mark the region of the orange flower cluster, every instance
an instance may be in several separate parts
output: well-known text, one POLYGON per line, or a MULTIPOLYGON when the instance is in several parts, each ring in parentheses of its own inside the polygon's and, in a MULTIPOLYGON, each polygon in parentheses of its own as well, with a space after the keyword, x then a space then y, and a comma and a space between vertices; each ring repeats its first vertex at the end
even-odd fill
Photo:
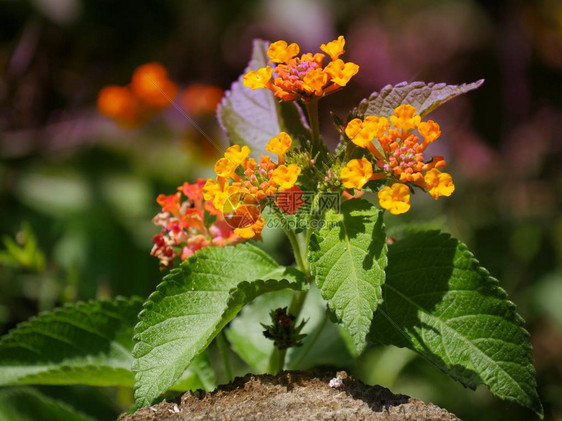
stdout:
POLYGON ((201 115, 214 113, 224 94, 223 90, 217 86, 201 84, 192 84, 185 89, 182 93, 180 102, 185 112, 192 117, 196 117, 201 115))
POLYGON ((355 63, 345 62, 339 58, 344 53, 345 40, 342 35, 336 40, 321 45, 320 49, 330 57, 331 62, 324 66, 323 62, 326 54, 316 53, 307 53, 298 57, 301 48, 295 43, 289 44, 282 40, 273 43, 269 46, 267 54, 275 68, 268 66, 247 73, 243 78, 243 84, 253 89, 266 88, 270 89, 276 97, 286 101, 296 100, 309 101, 314 98, 319 98, 337 90, 346 85, 349 81, 359 70, 359 66, 355 63))
POLYGON ((346 125, 345 133, 354 144, 370 151, 378 171, 374 171, 371 161, 365 157, 349 161, 340 173, 344 187, 349 188, 360 189, 371 179, 387 179, 396 182, 390 186, 383 187, 378 193, 379 202, 382 208, 389 210, 392 214, 400 214, 408 211, 410 207, 410 189, 407 184, 415 185, 427 190, 434 199, 443 196, 450 196, 455 188, 451 176, 438 169, 446 166, 442 156, 433 156, 429 162, 425 162, 424 154, 425 148, 442 134, 438 124, 431 120, 423 122, 412 105, 401 105, 394 110, 394 114, 387 119, 386 117, 369 116, 362 120, 358 118, 352 120, 346 125), (378 147, 372 143, 375 138, 378 142, 378 147), (421 142, 414 130, 423 138, 421 142))
POLYGON ((162 227, 161 232, 153 237, 153 247, 151 251, 151 255, 158 257, 162 268, 170 268, 173 264, 173 260, 177 257, 184 261, 198 250, 208 246, 224 246, 242 241, 242 238, 235 234, 230 226, 212 204, 204 200, 203 193, 204 179, 197 179, 194 184, 185 183, 179 187, 177 193, 170 195, 158 195, 157 202, 163 209, 152 219, 155 225, 162 227), (205 214, 211 217, 213 221, 206 221, 205 214))
POLYGON ((223 157, 216 162, 215 167, 216 179, 208 179, 203 188, 203 196, 205 200, 211 200, 216 209, 222 212, 225 218, 234 228, 234 233, 245 239, 259 237, 264 225, 264 220, 260 213, 266 199, 275 197, 278 192, 289 190, 295 186, 302 168, 295 164, 285 165, 285 155, 291 147, 292 140, 287 133, 281 132, 277 137, 271 138, 266 147, 267 151, 277 155, 278 163, 273 162, 269 156, 261 156, 259 163, 249 157, 251 150, 246 146, 234 145, 228 148, 223 157))
POLYGON ((170 105, 176 96, 178 91, 177 85, 169 80, 167 71, 160 63, 149 63, 139 66, 134 72, 130 84, 126 86, 108 86, 103 88, 98 95, 97 105, 101 114, 114 120, 122 127, 131 128, 138 127, 150 118, 170 105))

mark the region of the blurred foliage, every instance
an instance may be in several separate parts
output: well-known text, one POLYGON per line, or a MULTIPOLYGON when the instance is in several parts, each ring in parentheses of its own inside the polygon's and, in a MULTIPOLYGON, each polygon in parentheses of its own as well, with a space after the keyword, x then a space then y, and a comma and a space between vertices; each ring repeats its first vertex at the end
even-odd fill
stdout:
MULTIPOLYGON (((193 83, 213 84, 225 89, 238 77, 248 59, 253 38, 295 40, 307 50, 340 33, 346 35, 349 58, 361 66, 355 82, 345 92, 328 98, 321 108, 324 135, 334 146, 338 138, 326 111, 332 109, 342 118, 368 93, 388 83, 417 80, 455 83, 486 78, 482 88, 431 115, 441 125, 445 139, 434 152, 446 156, 458 187, 452 199, 435 201, 416 195, 410 215, 385 218, 392 236, 438 226, 468 243, 478 259, 502 284, 526 320, 535 354, 539 388, 547 419, 562 419, 562 216, 561 129, 562 111, 562 4, 556 0, 493 2, 470 0, 395 1, 255 0, 241 2, 145 1, 132 5, 101 0, 27 0, 0 4, 0 321, 1 334, 40 311, 83 299, 149 294, 161 278, 156 259, 149 257, 157 193, 170 193, 184 181, 206 176, 216 152, 202 133, 214 140, 223 141, 212 113, 195 117, 200 131, 174 106, 135 131, 122 129, 95 111, 96 95, 106 85, 125 85, 138 65, 154 61, 162 62, 181 89, 193 83)), ((462 388, 424 360, 405 350, 379 347, 365 351, 353 371, 358 378, 444 406, 466 420, 530 419, 528 411, 493 398, 483 387, 475 393, 462 388)), ((65 386, 1 390, 4 401, 9 392, 28 397, 41 406, 64 401, 61 411, 79 409, 84 416, 111 420, 133 400, 130 390, 65 386)), ((282 264, 292 261, 281 234, 267 231, 268 249, 282 264)), ((238 360, 236 374, 248 369, 238 360)))

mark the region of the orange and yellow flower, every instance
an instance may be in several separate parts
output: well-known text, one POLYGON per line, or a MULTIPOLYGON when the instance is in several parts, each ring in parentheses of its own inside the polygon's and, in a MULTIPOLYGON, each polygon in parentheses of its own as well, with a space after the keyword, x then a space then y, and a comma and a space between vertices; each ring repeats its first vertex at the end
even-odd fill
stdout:
POLYGON ((345 41, 344 37, 340 35, 337 40, 332 41, 321 45, 320 48, 322 51, 329 55, 332 60, 333 61, 337 60, 341 55, 345 53, 344 47, 345 45, 345 41))
POLYGON ((382 208, 387 210, 391 213, 395 215, 401 214, 407 212, 410 208, 410 191, 407 185, 400 183, 395 183, 391 186, 384 186, 378 193, 379 203, 382 208))
POLYGON ((264 225, 261 210, 265 204, 266 199, 270 198, 274 199, 279 192, 293 188, 297 182, 301 169, 298 165, 292 163, 285 165, 285 155, 289 150, 293 141, 287 133, 282 132, 277 136, 271 138, 266 147, 267 151, 278 155, 278 163, 273 162, 268 155, 261 156, 259 162, 249 157, 251 151, 247 146, 233 145, 226 150, 224 157, 218 160, 215 166, 216 179, 208 179, 202 188, 202 195, 204 199, 212 202, 215 208, 224 215, 227 222, 231 224, 236 234, 245 239, 259 237, 264 225))
POLYGON ((206 181, 198 178, 194 184, 185 183, 178 187, 178 192, 171 195, 159 195, 156 202, 161 206, 161 210, 153 219, 154 224, 161 227, 161 232, 153 237, 153 247, 150 254, 159 259, 161 268, 169 268, 173 265, 176 258, 185 260, 202 248, 210 246, 220 247, 241 242, 244 237, 238 234, 225 219, 223 214, 218 212, 210 202, 205 201, 203 189, 206 181), (205 213, 209 213, 215 216, 213 221, 206 220, 205 213))
POLYGON ((436 200, 441 196, 450 196, 454 192, 455 188, 452 178, 450 174, 441 172, 435 168, 433 168, 424 175, 424 180, 426 184, 426 187, 431 196, 436 200))
POLYGON ((287 166, 283 165, 279 165, 272 173, 271 180, 277 185, 284 190, 292 188, 295 185, 301 170, 299 166, 295 164, 290 164, 287 166))
MULTIPOLYGON (((445 160, 440 156, 433 156, 429 161, 425 160, 424 154, 425 148, 442 134, 439 125, 431 120, 423 122, 413 106, 405 104, 397 107, 389 118, 373 116, 368 116, 363 119, 355 118, 346 125, 345 133, 352 143, 362 148, 368 149, 374 157, 376 168, 370 179, 386 179, 395 183, 390 187, 383 188, 379 193, 380 206, 386 209, 391 209, 392 213, 403 213, 409 209, 409 193, 402 187, 409 183, 427 190, 435 200, 441 196, 449 196, 455 190, 451 175, 438 170, 446 165, 445 160), (398 193, 403 193, 403 200, 398 198, 398 193), (422 137, 421 141, 415 131, 422 137)), ((345 168, 355 165, 350 161, 341 173, 341 177, 344 187, 350 188, 361 184, 359 176, 355 176, 350 182, 350 174, 356 175, 357 171, 353 172, 345 168)))
POLYGON ((325 67, 323 63, 325 55, 320 53, 313 54, 309 53, 303 54, 299 57, 300 47, 295 43, 289 44, 285 41, 281 40, 275 42, 270 45, 267 53, 274 68, 269 65, 246 73, 243 78, 243 84, 251 89, 268 88, 279 98, 286 101, 295 100, 309 101, 315 98, 322 97, 346 85, 349 81, 359 70, 359 66, 351 62, 345 62, 339 58, 344 53, 345 38, 341 36, 336 40, 321 45, 320 49, 330 56, 331 61, 325 67))
POLYGON ((283 157, 290 149, 292 144, 292 140, 290 136, 285 132, 281 132, 278 136, 271 138, 266 145, 266 151, 276 154, 283 157))
POLYGON ((371 163, 364 157, 360 159, 351 159, 341 171, 341 177, 344 187, 351 189, 361 189, 370 180, 373 175, 373 168, 371 163))

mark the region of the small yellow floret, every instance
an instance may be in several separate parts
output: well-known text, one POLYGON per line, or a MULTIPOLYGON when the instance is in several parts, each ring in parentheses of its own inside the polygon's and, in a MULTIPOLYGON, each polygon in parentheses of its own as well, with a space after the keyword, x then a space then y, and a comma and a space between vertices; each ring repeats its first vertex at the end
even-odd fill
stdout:
POLYGON ((346 134, 354 144, 363 148, 367 147, 368 143, 370 143, 373 138, 370 134, 368 130, 364 130, 363 122, 360 118, 355 118, 348 123, 345 130, 346 134))
POLYGON ((417 129, 420 134, 424 137, 424 143, 428 144, 434 142, 441 135, 441 131, 439 126, 436 122, 432 120, 427 120, 429 121, 419 123, 417 129))
POLYGON ((321 96, 324 87, 328 82, 328 75, 321 69, 314 69, 307 72, 303 79, 303 87, 307 92, 312 93, 317 96, 321 96))
POLYGON ((220 158, 216 163, 214 168, 216 175, 222 177, 227 178, 231 177, 234 173, 238 164, 227 158, 220 158))
POLYGON ((401 214, 407 212, 410 208, 410 191, 407 185, 399 183, 394 183, 391 187, 387 186, 378 191, 378 197, 380 206, 395 215, 401 214))
POLYGON ((368 147, 372 140, 381 136, 388 130, 389 124, 386 118, 387 117, 367 116, 364 121, 358 118, 351 120, 347 125, 345 131, 346 134, 354 144, 363 148, 368 147))
POLYGON ((287 63, 294 57, 299 53, 300 49, 297 43, 293 43, 288 45, 286 41, 280 40, 271 44, 268 49, 267 54, 271 61, 275 63, 287 63))
POLYGON ((255 71, 250 71, 244 75, 243 80, 243 85, 252 89, 266 88, 273 74, 273 70, 270 66, 266 66, 255 71))
POLYGON ((358 73, 360 67, 356 64, 351 62, 344 63, 341 59, 338 59, 329 63, 324 70, 330 77, 332 82, 340 86, 345 86, 354 75, 358 73))
POLYGON ((437 169, 433 168, 424 175, 424 180, 427 185, 428 190, 432 197, 436 200, 441 196, 450 196, 454 192, 455 188, 451 175, 447 173, 441 172, 437 169))
POLYGON ((404 104, 394 109, 394 114, 390 117, 390 121, 395 128, 400 128, 406 131, 408 130, 417 128, 421 121, 421 117, 416 114, 416 108, 408 104, 404 104))
POLYGON ((231 185, 229 186, 225 186, 225 189, 220 191, 216 193, 213 199, 213 204, 215 208, 224 214, 227 214, 234 211, 238 205, 240 201, 240 186, 231 185))
POLYGON ((389 128, 390 124, 386 117, 371 116, 367 116, 364 121, 364 125, 369 128, 368 129, 374 138, 378 138, 382 136, 389 128))
POLYGON ((351 159, 342 170, 340 174, 344 187, 348 188, 361 189, 371 178, 373 174, 373 168, 371 163, 364 157, 362 159, 351 159))
POLYGON ((291 147, 292 141, 291 137, 285 132, 281 132, 279 135, 270 139, 266 146, 266 151, 279 155, 283 155, 287 153, 291 147))
POLYGON ((279 165, 272 173, 271 180, 283 189, 289 189, 295 185, 300 174, 301 170, 299 166, 295 164, 290 164, 287 166, 283 165, 279 165))
POLYGON ((344 47, 345 45, 345 41, 344 37, 340 35, 337 40, 331 41, 326 44, 322 44, 320 47, 321 50, 330 56, 332 60, 338 60, 339 56, 345 53, 344 47))
POLYGON ((232 162, 237 165, 241 164, 247 159, 251 152, 250 148, 247 146, 234 145, 226 149, 224 156, 232 162))
POLYGON ((221 191, 221 186, 213 179, 207 179, 207 180, 202 190, 203 194, 203 198, 207 201, 209 201, 213 200, 213 199, 217 193, 221 191))

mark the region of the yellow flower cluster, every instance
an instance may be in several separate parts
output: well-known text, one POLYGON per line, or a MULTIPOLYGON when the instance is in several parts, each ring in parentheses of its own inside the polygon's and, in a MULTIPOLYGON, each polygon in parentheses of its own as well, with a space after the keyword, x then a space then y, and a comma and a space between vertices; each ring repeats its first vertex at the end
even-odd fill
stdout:
POLYGON ((215 167, 216 179, 208 179, 203 188, 203 196, 205 200, 210 200, 216 208, 234 228, 234 233, 245 239, 253 238, 260 235, 264 225, 264 220, 261 214, 261 210, 267 198, 274 198, 278 192, 290 189, 294 187, 302 169, 296 164, 285 165, 285 155, 291 147, 292 140, 287 133, 281 132, 278 136, 271 138, 266 146, 266 150, 278 155, 278 163, 273 162, 268 155, 261 156, 259 163, 249 157, 251 152, 247 146, 234 145, 228 148, 223 157, 216 162, 215 167))
POLYGON ((364 119, 355 118, 348 123, 345 129, 346 136, 356 145, 370 151, 375 164, 376 172, 370 160, 364 157, 350 160, 342 170, 340 176, 345 188, 361 189, 369 180, 384 179, 394 183, 381 189, 378 193, 380 206, 393 214, 406 213, 410 208, 410 188, 408 184, 426 189, 434 199, 443 196, 450 196, 455 188, 450 175, 437 169, 445 167, 444 157, 434 156, 429 162, 425 162, 424 149, 441 135, 439 124, 430 120, 423 123, 414 106, 405 104, 396 108, 390 117, 368 116, 364 119), (415 131, 423 138, 421 142, 415 131), (372 142, 377 139, 377 146, 372 142))
POLYGON ((324 96, 346 85, 349 81, 359 70, 359 66, 351 62, 345 62, 339 58, 344 52, 345 40, 343 36, 339 36, 338 39, 321 45, 320 49, 330 57, 331 61, 326 66, 322 65, 326 54, 316 53, 317 54, 307 53, 297 57, 301 48, 295 43, 289 44, 282 40, 272 43, 269 47, 267 53, 271 63, 276 67, 267 66, 253 71, 249 71, 243 78, 243 84, 253 89, 267 88, 271 90, 275 96, 283 100, 288 101, 299 99, 305 101, 324 96))

